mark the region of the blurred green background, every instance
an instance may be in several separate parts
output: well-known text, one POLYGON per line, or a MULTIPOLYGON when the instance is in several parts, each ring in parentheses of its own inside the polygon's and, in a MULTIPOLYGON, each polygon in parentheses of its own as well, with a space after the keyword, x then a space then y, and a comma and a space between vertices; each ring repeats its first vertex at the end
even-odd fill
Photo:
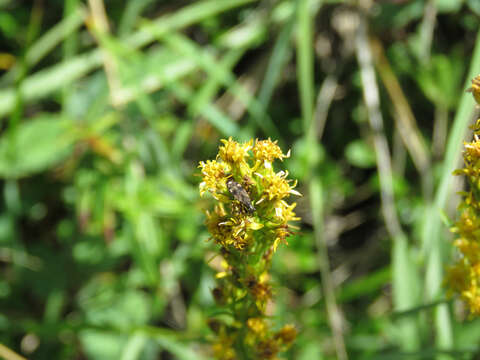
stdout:
POLYGON ((134 0, 42 0, 1 0, 0 5, 0 313, 0 358, 19 359, 7 349, 30 359, 209 359, 208 341, 213 335, 205 321, 217 311, 212 297, 215 270, 207 263, 216 249, 205 228, 203 210, 211 205, 209 198, 198 198, 198 161, 215 158, 220 139, 232 136, 239 141, 271 137, 285 150, 292 149, 292 157, 277 166, 299 180, 298 189, 304 196, 298 200, 299 230, 275 253, 272 271, 275 297, 273 321, 278 325, 295 323, 299 337, 284 359, 474 359, 480 356, 480 322, 469 317, 462 304, 447 298, 442 283, 444 269, 454 255, 448 230, 455 216, 461 182, 450 174, 460 165, 462 140, 472 138, 467 129, 474 119, 474 102, 466 90, 472 77, 480 72, 480 0, 385 0, 381 1, 287 0, 134 0))

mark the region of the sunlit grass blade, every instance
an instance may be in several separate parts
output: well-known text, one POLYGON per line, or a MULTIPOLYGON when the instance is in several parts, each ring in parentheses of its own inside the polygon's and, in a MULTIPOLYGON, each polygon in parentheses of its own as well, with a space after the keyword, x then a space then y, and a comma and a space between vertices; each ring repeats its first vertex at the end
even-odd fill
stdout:
POLYGON ((154 2, 154 0, 139 0, 135 1, 130 1, 126 3, 118 28, 118 34, 121 38, 133 30, 136 24, 135 24, 139 19, 142 12, 147 6, 154 2))
POLYGON ((146 45, 156 37, 164 36, 167 33, 184 28, 206 18, 211 17, 220 13, 258 0, 232 0, 219 2, 215 0, 209 0, 195 3, 178 11, 172 15, 159 18, 145 26, 138 32, 127 38, 127 42, 134 47, 140 47, 146 45))
POLYGON ((127 340, 123 349, 122 348, 121 356, 120 360, 135 360, 141 358, 141 354, 148 342, 148 337, 143 334, 136 333, 131 336, 127 340))
MULTIPOLYGON (((198 115, 202 108, 203 108, 212 102, 223 84, 222 80, 214 76, 208 76, 205 83, 197 90, 193 98, 187 103, 189 111, 194 116, 198 115)), ((231 71, 241 58, 245 51, 242 49, 234 49, 226 53, 219 61, 221 67, 225 69, 225 71, 231 72, 231 71)))
POLYGON ((346 360, 348 359, 343 332, 342 315, 336 301, 334 287, 330 271, 330 264, 326 242, 324 227, 324 194, 324 190, 321 181, 318 177, 314 177, 310 182, 309 190, 310 192, 310 204, 312 212, 312 216, 314 225, 314 234, 316 246, 318 254, 319 263, 323 292, 325 299, 326 310, 332 332, 337 358, 340 360, 346 360))
POLYGON ((191 60, 196 62, 198 66, 207 72, 208 76, 214 77, 218 81, 227 86, 227 90, 233 94, 236 98, 240 100, 255 120, 259 128, 263 130, 266 134, 278 138, 278 132, 270 117, 266 114, 265 110, 261 105, 245 87, 239 83, 233 74, 221 66, 222 64, 215 60, 213 56, 185 37, 178 34, 170 34, 162 39, 171 47, 191 60))
MULTIPOLYGON (((201 110, 200 114, 206 118, 209 122, 223 134, 229 136, 238 133, 239 129, 237 124, 230 118, 221 111, 214 104, 208 104, 201 110)), ((175 95, 181 100, 186 103, 191 99, 193 95, 193 91, 185 85, 176 84, 170 88, 175 95)))
MULTIPOLYGON (((409 250, 407 239, 403 234, 399 234, 398 236, 392 239, 393 243, 392 254, 392 280, 394 311, 403 311, 414 307, 418 304, 420 295, 420 285, 416 267, 409 250)), ((418 319, 403 318, 405 319, 398 319, 395 323, 400 331, 401 339, 400 339, 403 350, 417 350, 420 346, 420 334, 418 326, 418 319)))
MULTIPOLYGON (((154 106, 144 97, 149 93, 164 88, 171 92, 191 109, 195 109, 193 115, 201 115, 223 134, 229 136, 238 132, 236 123, 212 102, 207 101, 212 94, 210 87, 206 88, 208 92, 198 94, 203 97, 203 104, 192 105, 192 101, 196 100, 195 92, 179 80, 193 73, 198 69, 197 61, 192 57, 180 56, 162 47, 154 49, 145 56, 140 52, 126 48, 123 44, 113 38, 105 36, 101 42, 115 58, 119 66, 119 74, 121 78, 127 78, 116 92, 116 105, 123 105, 136 100, 148 118, 152 118, 155 114, 154 106)), ((227 59, 228 63, 233 59, 227 59)))
MULTIPOLYGON (((25 55, 25 65, 31 68, 34 66, 72 33, 79 28, 80 28, 84 21, 86 14, 84 7, 77 7, 69 16, 65 18, 53 27, 30 46, 25 55)), ((12 82, 18 74, 19 70, 18 66, 14 66, 2 79, 2 82, 12 82)))
POLYGON ((291 17, 283 27, 275 43, 266 71, 265 76, 258 94, 258 101, 266 108, 271 100, 275 87, 280 79, 281 73, 287 61, 291 51, 290 42, 296 20, 296 11, 293 11, 291 17))
POLYGON ((309 8, 309 1, 304 0, 300 0, 298 5, 297 16, 297 58, 298 64, 297 69, 298 83, 303 121, 303 126, 304 130, 309 132, 313 117, 314 101, 314 80, 313 57, 312 17, 309 8))
MULTIPOLYGON (((29 102, 42 98, 82 77, 102 65, 102 55, 101 50, 97 49, 87 53, 76 57, 65 63, 59 64, 47 69, 41 71, 25 79, 20 90, 25 102, 29 102)), ((179 10, 171 15, 166 15, 156 20, 124 40, 127 45, 135 49, 146 45, 154 40, 156 34, 177 30, 190 25, 207 17, 212 16, 236 7, 255 1, 256 0, 232 0, 223 2, 213 1, 207 1, 191 5, 179 10)), ((0 91, 0 117, 11 112, 15 105, 15 94, 14 89, 10 88, 0 91)))

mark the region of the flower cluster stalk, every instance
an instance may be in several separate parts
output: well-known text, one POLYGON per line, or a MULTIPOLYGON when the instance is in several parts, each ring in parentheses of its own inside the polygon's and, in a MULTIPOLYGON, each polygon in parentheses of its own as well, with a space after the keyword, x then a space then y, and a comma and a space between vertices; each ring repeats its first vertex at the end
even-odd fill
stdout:
POLYGON ((218 317, 210 319, 209 324, 215 335, 213 351, 215 357, 222 360, 245 359, 277 359, 277 354, 287 349, 293 342, 296 336, 296 329, 291 325, 286 325, 277 330, 267 317, 267 304, 271 303, 273 294, 269 272, 272 258, 279 244, 284 243, 292 231, 291 221, 299 220, 294 211, 295 203, 289 204, 284 200, 292 194, 301 195, 294 189, 296 182, 288 179, 288 172, 284 171, 275 172, 273 162, 277 159, 282 160, 290 155, 284 154, 275 142, 269 140, 259 140, 240 143, 231 139, 223 140, 215 160, 201 161, 200 166, 203 180, 199 186, 201 196, 208 192, 215 200, 214 208, 206 211, 206 225, 214 242, 219 245, 222 268, 216 275, 217 285, 212 291, 216 303, 228 316, 218 317))

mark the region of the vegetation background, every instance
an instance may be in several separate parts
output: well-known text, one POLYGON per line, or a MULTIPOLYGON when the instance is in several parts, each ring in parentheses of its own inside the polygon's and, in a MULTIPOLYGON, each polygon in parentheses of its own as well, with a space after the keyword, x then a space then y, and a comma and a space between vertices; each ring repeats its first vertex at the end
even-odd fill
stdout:
POLYGON ((0 358, 21 359, 10 351, 32 359, 207 359, 211 331, 205 323, 216 311, 212 295, 215 270, 206 263, 216 249, 202 222, 210 199, 199 199, 197 162, 215 157, 220 139, 232 136, 238 141, 270 137, 292 156, 282 164, 299 183, 298 190, 304 194, 297 206, 300 230, 276 252, 272 271, 275 291, 274 320, 280 325, 292 321, 300 331, 296 343, 283 357, 292 359, 472 359, 480 357, 480 321, 470 318, 461 303, 448 299, 442 284, 444 270, 453 254, 449 232, 462 184, 450 174, 460 166, 462 140, 472 138, 467 126, 474 121, 474 101, 465 91, 472 77, 480 73, 479 0, 336 0, 206 0, 202 1, 2 0, 0 4, 0 127, 0 358))

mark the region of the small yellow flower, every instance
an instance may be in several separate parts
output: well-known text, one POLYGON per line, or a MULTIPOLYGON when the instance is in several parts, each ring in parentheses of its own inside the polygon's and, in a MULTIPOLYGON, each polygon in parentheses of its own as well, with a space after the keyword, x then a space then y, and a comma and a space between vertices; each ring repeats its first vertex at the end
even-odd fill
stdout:
POLYGON ((273 246, 273 250, 275 253, 277 249, 279 244, 283 242, 288 244, 286 240, 286 238, 292 234, 292 232, 288 224, 284 224, 284 225, 278 227, 275 231, 275 238, 273 246))
POLYGON ((292 189, 297 185, 296 180, 291 187, 289 180, 285 179, 288 177, 288 172, 281 171, 277 173, 269 173, 264 176, 261 176, 261 181, 264 188, 263 197, 270 201, 274 199, 282 199, 292 194, 298 195, 299 193, 295 190, 292 189))
POLYGON ((480 143, 476 142, 471 142, 473 143, 464 143, 465 152, 464 155, 464 159, 466 163, 467 166, 471 166, 478 165, 477 163, 480 158, 480 143))
POLYGON ((226 188, 226 174, 229 173, 230 169, 228 165, 224 163, 217 162, 216 160, 207 160, 206 163, 202 161, 200 162, 199 167, 203 170, 201 170, 203 181, 200 185, 200 195, 202 196, 207 191, 215 195, 218 192, 224 192, 226 188))
POLYGON ((257 353, 258 359, 276 359, 276 355, 280 350, 278 345, 276 341, 272 339, 269 339, 262 341, 258 344, 257 349, 257 353))
POLYGON ((465 91, 470 92, 472 92, 472 94, 475 100, 479 105, 480 103, 480 75, 471 80, 472 86, 465 91))
POLYGON ((480 259, 480 248, 479 243, 466 240, 467 239, 460 238, 455 241, 454 244, 459 250, 462 254, 469 262, 471 264, 477 264, 480 259))
POLYGON ((261 318, 250 318, 247 320, 247 324, 250 329, 254 332, 260 334, 265 333, 267 327, 263 319, 261 318))
POLYGON ((275 338, 279 340, 279 342, 283 345, 288 345, 292 343, 295 339, 297 335, 297 331, 293 325, 289 324, 287 324, 275 334, 275 338))
POLYGON ((238 163, 245 162, 245 158, 250 157, 248 152, 252 146, 252 141, 246 142, 248 143, 241 144, 233 140, 230 136, 228 140, 222 139, 223 146, 220 146, 218 155, 224 162, 229 163, 238 163))
POLYGON ((222 204, 220 204, 215 206, 214 212, 206 211, 206 224, 207 228, 212 236, 216 241, 221 242, 226 238, 228 238, 231 232, 227 228, 219 226, 220 223, 225 220, 226 215, 225 210, 222 204))
POLYGON ((471 315, 472 316, 479 316, 480 314, 480 297, 478 293, 478 291, 476 295, 468 300, 469 307, 471 315))
MULTIPOLYGON (((464 207, 461 215, 459 221, 455 225, 454 232, 459 234, 460 237, 463 238, 476 241, 480 240, 480 218, 477 217, 476 212, 472 207, 473 206, 464 207)), ((478 202, 475 200, 476 204, 478 202)))
POLYGON ((271 286, 267 283, 260 282, 256 282, 250 286, 249 290, 255 300, 260 304, 266 304, 267 301, 271 299, 272 295, 272 291, 271 286))
POLYGON ((287 153, 287 155, 284 155, 280 148, 277 144, 277 140, 272 142, 270 138, 267 140, 260 140, 256 139, 255 144, 252 149, 255 159, 262 161, 266 161, 270 163, 277 159, 283 160, 283 158, 287 158, 290 156, 290 152, 287 153))
POLYGON ((233 348, 233 339, 229 337, 225 336, 221 336, 217 342, 213 345, 213 350, 215 358, 221 360, 236 360, 237 358, 235 354, 235 350, 233 348))
POLYGON ((206 226, 215 242, 227 248, 232 245, 239 250, 245 249, 252 240, 252 231, 259 228, 263 225, 243 219, 232 218, 228 219, 224 217, 222 211, 224 211, 223 206, 218 206, 213 213, 207 212, 206 226))
POLYGON ((290 205, 283 200, 281 200, 275 203, 275 214, 278 219, 285 223, 291 221, 296 221, 300 220, 300 218, 296 216, 295 212, 292 210, 296 207, 296 203, 293 203, 290 205))
POLYGON ((461 293, 468 287, 470 275, 470 271, 464 261, 461 261, 454 265, 455 266, 450 266, 447 270, 447 274, 445 279, 445 283, 449 285, 450 292, 461 293))

